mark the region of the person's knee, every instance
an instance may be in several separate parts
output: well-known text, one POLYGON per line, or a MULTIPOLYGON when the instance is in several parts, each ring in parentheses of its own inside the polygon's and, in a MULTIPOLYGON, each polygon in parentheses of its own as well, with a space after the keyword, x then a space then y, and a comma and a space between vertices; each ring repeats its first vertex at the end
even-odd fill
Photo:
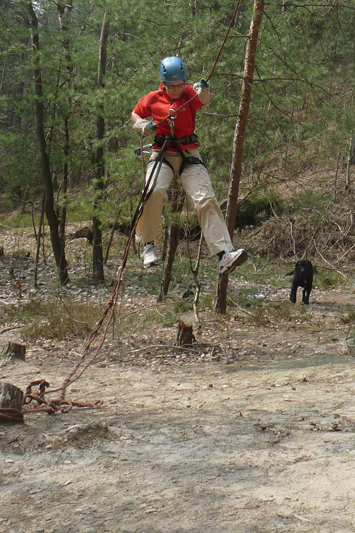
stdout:
POLYGON ((209 194, 200 194, 194 198, 194 203, 196 211, 201 212, 211 210, 218 210, 219 212, 219 207, 217 202, 214 196, 212 196, 209 194))
POLYGON ((156 186, 151 192, 148 199, 146 203, 146 211, 151 211, 152 209, 155 211, 160 211, 167 202, 168 200, 168 196, 166 190, 162 187, 156 186))

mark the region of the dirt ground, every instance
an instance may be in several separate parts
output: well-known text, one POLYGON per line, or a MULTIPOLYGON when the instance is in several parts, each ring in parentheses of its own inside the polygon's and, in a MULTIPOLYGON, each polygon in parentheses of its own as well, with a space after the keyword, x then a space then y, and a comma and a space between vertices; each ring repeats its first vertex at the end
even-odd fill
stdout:
MULTIPOLYGON (((217 318, 206 312, 201 313, 202 329, 196 344, 184 349, 171 346, 175 328, 148 329, 138 343, 129 333, 108 338, 96 360, 67 391, 67 399, 90 402, 102 399, 102 408, 74 408, 67 413, 25 415, 25 424, 0 424, 0 533, 122 533, 220 533, 224 532, 243 533, 328 533, 355 532, 355 355, 346 343, 350 327, 339 320, 346 306, 354 303, 353 291, 313 291, 309 307, 296 303, 304 312, 301 319, 257 325, 246 313, 236 312, 217 318)), ((41 340, 27 344, 26 362, 2 359, 0 363, 0 381, 13 383, 24 390, 31 381, 44 378, 55 388, 60 386, 78 360, 83 348, 81 344, 41 340)), ((7 330, 0 331, 0 349, 10 341, 21 341, 21 329, 7 330)), ((288 291, 281 289, 266 297, 276 302, 288 300, 288 291)), ((2 286, 0 310, 10 297, 7 287, 2 286)))

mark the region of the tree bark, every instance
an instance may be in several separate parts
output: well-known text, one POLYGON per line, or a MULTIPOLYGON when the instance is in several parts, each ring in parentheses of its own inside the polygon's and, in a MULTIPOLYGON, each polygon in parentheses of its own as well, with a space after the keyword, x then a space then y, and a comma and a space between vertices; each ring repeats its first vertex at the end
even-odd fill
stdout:
MULTIPOLYGON (((101 113, 97 115, 97 133, 98 145, 95 156, 95 173, 96 179, 94 204, 93 225, 93 282, 100 283, 104 281, 104 268, 102 242, 101 221, 99 215, 99 210, 102 199, 102 194, 104 186, 103 180, 105 173, 104 161, 103 144, 105 129, 105 123, 103 115, 103 105, 100 106, 101 113)), ((97 83, 99 86, 104 87, 104 79, 106 62, 107 46, 109 31, 109 21, 105 12, 103 20, 100 41, 100 46, 98 70, 97 83)))
POLYGON ((0 387, 0 423, 17 422, 23 423, 24 419, 22 410, 23 404, 23 399, 24 395, 23 391, 14 385, 8 382, 4 382, 0 387))
POLYGON ((193 329, 192 325, 186 323, 182 320, 180 320, 178 326, 178 331, 177 335, 176 344, 177 346, 181 346, 192 345, 196 340, 193 334, 193 329))
POLYGON ((40 156, 42 168, 42 176, 45 192, 45 212, 49 226, 51 242, 55 260, 58 271, 60 284, 63 285, 69 282, 69 278, 67 268, 67 263, 65 257, 64 242, 60 240, 59 229, 59 222, 54 205, 53 188, 50 167, 50 162, 47 150, 44 129, 44 109, 43 102, 41 68, 39 52, 39 43, 38 20, 30 0, 26 5, 29 25, 32 32, 33 61, 34 87, 36 96, 35 101, 36 131, 39 144, 40 156))
POLYGON ((43 196, 41 212, 38 231, 37 238, 36 253, 35 260, 34 281, 34 288, 37 289, 38 287, 38 269, 40 250, 43 228, 44 213, 45 197, 45 193, 43 193, 43 196))
MULTIPOLYGON (((68 76, 68 81, 71 85, 72 77, 72 73, 73 69, 69 46, 68 27, 71 20, 72 4, 72 0, 68 0, 65 4, 57 2, 57 8, 60 28, 63 35, 62 43, 63 45, 65 55, 66 69, 68 76)), ((64 153, 63 176, 63 180, 62 193, 65 199, 68 191, 69 172, 70 136, 69 125, 69 120, 71 112, 71 98, 69 95, 68 102, 68 111, 64 119, 64 136, 65 136, 63 149, 64 153)), ((60 211, 60 237, 63 243, 65 241, 67 210, 66 204, 65 202, 60 211)))
POLYGON ((8 382, 4 382, 1 387, 0 403, 0 407, 5 408, 22 409, 22 404, 24 395, 22 390, 16 386, 8 382))
MULTIPOLYGON (((229 189, 228 197, 226 222, 231 239, 233 240, 236 217, 236 211, 242 167, 243 145, 250 103, 256 51, 259 31, 264 7, 264 0, 254 0, 253 15, 250 27, 245 58, 244 73, 238 119, 235 127, 229 189)), ((226 310, 226 305, 228 281, 228 274, 224 274, 219 276, 214 306, 214 311, 219 314, 225 314, 226 310)))
POLYGON ((20 360, 25 361, 26 346, 21 344, 10 342, 9 342, 7 347, 4 351, 2 355, 2 357, 7 358, 14 360, 20 360))
MULTIPOLYGON (((170 228, 170 234, 168 256, 161 287, 160 293, 158 297, 158 301, 163 301, 168 292, 172 274, 172 269, 175 258, 176 252, 179 242, 180 225, 173 223, 170 228)), ((184 204, 185 194, 178 185, 175 179, 173 180, 172 188, 171 209, 172 213, 181 213, 184 204)))

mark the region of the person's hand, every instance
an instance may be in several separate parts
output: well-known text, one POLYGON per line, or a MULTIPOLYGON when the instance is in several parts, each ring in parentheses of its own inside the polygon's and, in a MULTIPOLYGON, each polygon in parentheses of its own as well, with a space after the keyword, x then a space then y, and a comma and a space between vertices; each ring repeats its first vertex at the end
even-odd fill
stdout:
POLYGON ((195 83, 193 86, 194 91, 198 94, 199 97, 203 97, 205 95, 209 92, 210 86, 208 82, 206 82, 206 80, 202 78, 199 82, 195 83))
POLYGON ((139 119, 134 123, 133 128, 135 130, 142 133, 143 135, 147 136, 153 134, 156 130, 158 126, 154 124, 154 122, 146 120, 147 119, 139 119))
MULTIPOLYGON (((149 130, 151 130, 151 132, 155 133, 158 127, 154 122, 150 122, 148 125, 149 130)), ((143 132, 146 134, 148 134, 145 131, 143 132)))

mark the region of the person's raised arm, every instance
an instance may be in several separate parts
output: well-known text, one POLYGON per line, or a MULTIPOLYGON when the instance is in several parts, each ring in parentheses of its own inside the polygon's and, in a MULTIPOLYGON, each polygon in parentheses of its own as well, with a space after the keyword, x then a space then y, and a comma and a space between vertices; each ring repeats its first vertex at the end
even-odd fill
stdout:
POLYGON ((194 91, 198 94, 200 102, 204 105, 205 105, 209 104, 210 100, 210 85, 203 79, 201 79, 201 80, 193 85, 193 87, 194 91))

